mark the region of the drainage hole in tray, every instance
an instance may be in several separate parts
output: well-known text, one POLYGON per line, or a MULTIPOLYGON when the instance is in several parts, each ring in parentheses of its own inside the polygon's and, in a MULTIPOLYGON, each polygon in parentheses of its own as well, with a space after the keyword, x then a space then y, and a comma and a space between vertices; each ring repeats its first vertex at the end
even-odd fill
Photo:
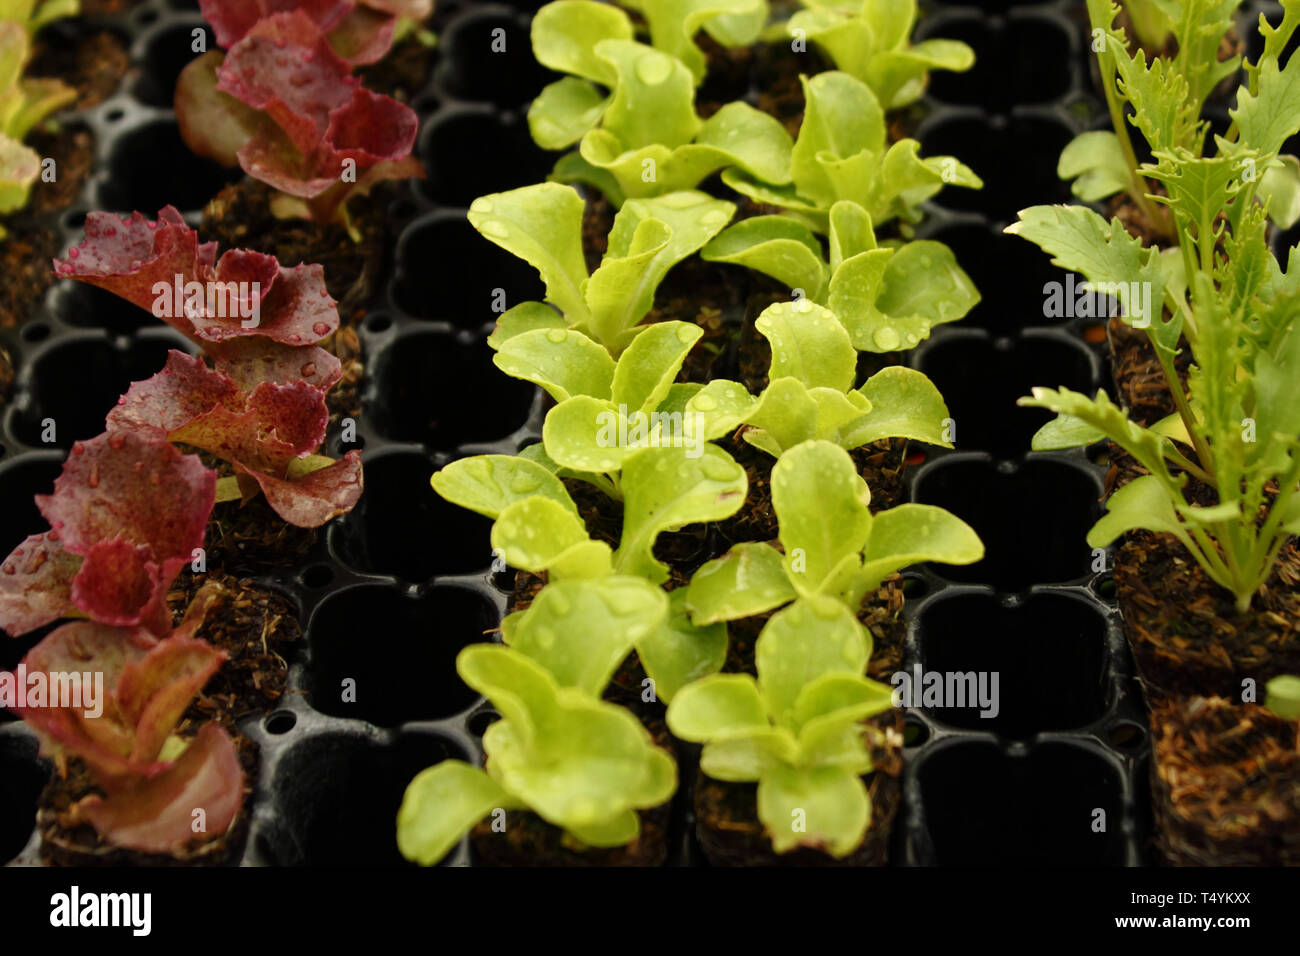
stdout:
POLYGON ((269 715, 264 722, 266 732, 273 735, 282 735, 287 733, 295 727, 297 722, 297 717, 291 710, 279 710, 269 715))
POLYGON ((1142 747, 1147 738, 1147 729, 1140 724, 1130 721, 1121 721, 1109 731, 1107 739, 1112 746, 1123 751, 1133 751, 1142 747))
POLYGON ((462 711, 476 700, 478 695, 461 681, 454 666, 457 654, 465 646, 486 640, 486 633, 500 624, 496 608, 478 593, 458 587, 436 587, 420 597, 411 597, 387 585, 364 585, 337 592, 322 603, 313 616, 308 637, 311 653, 306 681, 310 706, 331 716, 360 719, 387 728, 411 721, 440 719, 462 711), (356 651, 358 638, 365 638, 368 653, 359 656, 356 651))

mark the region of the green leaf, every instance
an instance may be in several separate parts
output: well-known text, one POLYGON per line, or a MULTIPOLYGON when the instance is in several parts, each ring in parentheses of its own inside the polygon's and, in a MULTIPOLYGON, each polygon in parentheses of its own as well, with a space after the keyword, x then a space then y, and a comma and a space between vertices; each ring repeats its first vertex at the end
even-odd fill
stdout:
POLYGON ((782 854, 803 845, 822 848, 835 857, 846 857, 861 844, 870 821, 870 801, 864 784, 853 772, 833 767, 798 769, 777 765, 763 775, 758 786, 758 814, 772 840, 773 850, 782 854))
POLYGON ((873 57, 867 67, 866 80, 886 109, 895 110, 912 103, 922 95, 927 85, 929 72, 938 69, 959 72, 964 72, 973 66, 975 58, 973 50, 964 42, 938 38, 923 41, 905 50, 885 51, 873 57))
POLYGON ((1300 720, 1300 677, 1292 675, 1282 675, 1270 679, 1266 685, 1266 696, 1264 707, 1286 720, 1300 720))
POLYGON ((808 298, 819 302, 824 296, 827 271, 822 259, 821 247, 812 231, 802 224, 781 216, 767 215, 743 220, 728 228, 702 249, 701 259, 739 265, 764 273, 792 289, 802 289, 808 298))
POLYGON ((1131 173, 1118 138, 1112 130, 1087 132, 1077 135, 1065 148, 1058 159, 1057 174, 1061 179, 1071 181, 1071 192, 1085 202, 1096 202, 1127 189, 1131 181, 1131 173))
POLYGON ((541 302, 530 301, 519 304, 509 309, 498 318, 495 328, 487 340, 488 345, 495 350, 500 349, 505 342, 517 335, 536 330, 563 329, 567 327, 564 318, 553 308, 541 302))
POLYGON ((751 415, 758 402, 741 384, 729 380, 715 379, 703 387, 687 402, 685 411, 691 413, 693 426, 701 439, 711 441, 735 429, 751 415))
POLYGON ((574 687, 599 698, 618 668, 639 641, 658 630, 667 617, 669 602, 663 591, 639 577, 609 576, 594 579, 553 581, 545 586, 513 629, 509 645, 545 667, 561 687, 574 687))
POLYGON ((621 356, 613 373, 612 400, 614 404, 624 406, 630 411, 651 411, 657 408, 666 396, 687 355, 703 334, 703 330, 693 324, 677 321, 670 321, 653 324, 639 335, 621 356))
POLYGON ((607 39, 596 44, 596 54, 610 64, 617 75, 611 102, 605 112, 602 126, 622 143, 625 149, 637 149, 657 143, 670 149, 689 143, 700 129, 701 123, 694 110, 694 77, 680 60, 639 43, 623 40, 607 39))
POLYGON ((695 146, 712 148, 727 157, 726 166, 738 166, 762 181, 778 185, 790 182, 793 144, 783 125, 772 116, 741 101, 725 105, 704 122, 694 140, 695 146))
POLYGON ((786 450, 773 468, 770 481, 773 505, 779 519, 780 539, 785 551, 784 567, 797 592, 802 595, 815 594, 830 582, 831 577, 845 559, 860 552, 870 533, 872 519, 868 508, 869 492, 846 450, 825 441, 810 441, 786 450))
POLYGON ((518 808, 518 802, 482 770, 455 759, 444 761, 419 773, 407 787, 397 815, 397 840, 399 850, 405 858, 424 866, 437 864, 475 824, 498 808, 518 808))
POLYGON ((1032 438, 1031 447, 1033 451, 1048 451, 1087 446, 1102 440, 1107 436, 1103 431, 1077 418, 1062 414, 1053 419, 1040 428, 1032 438))
POLYGON ((876 373, 859 389, 871 404, 871 410, 843 435, 843 446, 850 449, 888 437, 901 437, 949 448, 953 446, 945 437, 946 423, 951 421, 947 408, 938 390, 922 372, 900 366, 890 366, 876 373))
POLYGON ((734 545, 724 556, 705 563, 695 573, 686 592, 686 604, 696 625, 703 625, 758 615, 792 601, 796 595, 784 569, 782 555, 767 543, 747 542, 734 545))
POLYGON ((580 141, 587 132, 597 126, 608 106, 609 99, 592 83, 570 75, 546 86, 529 107, 527 115, 530 131, 535 142, 544 149, 553 150, 565 149, 580 141))
POLYGON ((606 543, 591 540, 581 519, 551 498, 535 495, 515 502, 502 511, 491 531, 491 543, 494 551, 502 555, 510 566, 536 573, 549 570, 551 578, 583 577, 596 578, 611 572, 611 551, 606 543))
POLYGON ((700 768, 706 775, 714 779, 732 782, 756 782, 773 767, 792 764, 798 759, 798 744, 789 729, 769 727, 763 729, 738 733, 734 736, 722 735, 706 743, 701 753, 700 768))
POLYGON ((772 356, 769 374, 771 379, 793 377, 809 388, 826 387, 843 392, 851 388, 855 377, 857 355, 847 331, 833 312, 806 299, 795 302, 774 304, 766 308, 756 320, 755 327, 770 343, 772 356))
POLYGON ((747 46, 757 40, 768 14, 766 0, 627 0, 625 5, 643 13, 649 26, 653 45, 679 59, 690 69, 696 83, 704 80, 706 69, 705 57, 693 40, 702 27, 723 46, 747 46))
POLYGON ((1112 37, 1109 42, 1117 71, 1119 89, 1133 107, 1134 115, 1129 122, 1139 128, 1153 151, 1183 148, 1199 153, 1204 132, 1199 117, 1199 103, 1194 101, 1187 79, 1176 67, 1160 57, 1153 57, 1149 67, 1140 48, 1131 55, 1112 37))
POLYGON ((667 567, 653 556, 653 545, 659 534, 696 522, 719 521, 735 513, 744 502, 747 486, 746 472, 723 449, 708 444, 701 446, 699 457, 692 457, 691 450, 683 448, 646 448, 629 455, 623 463, 624 519, 621 542, 616 555, 616 566, 623 573, 644 577, 656 583, 666 581, 669 572, 667 567))
POLYGON ((871 643, 866 631, 850 610, 837 600, 816 596, 801 599, 774 614, 765 626, 756 643, 755 656, 759 685, 767 711, 773 722, 792 730, 797 729, 795 705, 805 685, 827 673, 863 674, 870 654, 871 643))
POLYGON ((1020 398, 1018 404, 1025 407, 1037 407, 1075 418, 1103 433, 1131 454, 1149 471, 1171 481, 1165 461, 1167 439, 1129 420, 1125 411, 1114 405, 1102 389, 1094 399, 1065 388, 1057 390, 1036 387, 1032 389, 1032 398, 1020 398))
POLYGON ((508 375, 535 383, 543 388, 558 402, 580 395, 603 399, 611 398, 611 384, 616 377, 615 363, 605 348, 579 332, 550 328, 522 332, 502 342, 493 358, 494 364, 508 375))
POLYGON ((779 378, 770 382, 756 405, 745 420, 755 427, 742 433, 745 440, 775 457, 780 457, 785 450, 818 437, 819 409, 812 393, 795 378, 779 378))
POLYGON ((848 200, 842 200, 835 203, 831 208, 828 220, 829 229, 830 264, 832 273, 838 271, 843 262, 860 253, 877 249, 877 243, 871 216, 860 204, 848 200))
POLYGON ((683 688, 672 701, 667 712, 666 721, 673 735, 685 741, 704 742, 712 739, 768 730, 769 722, 766 709, 754 678, 746 674, 719 674, 706 677, 683 688))
POLYGON ((954 565, 973 564, 984 557, 984 547, 974 530, 964 521, 942 508, 926 505, 908 503, 875 514, 865 549, 865 560, 862 572, 863 580, 856 589, 862 593, 872 590, 891 573, 920 562, 931 561, 954 565))
POLYGON ((1179 219, 1198 228, 1203 224, 1211 228, 1219 214, 1241 188, 1240 176, 1242 156, 1221 155, 1211 158, 1196 158, 1180 150, 1172 153, 1156 152, 1157 164, 1145 164, 1140 168, 1143 174, 1162 183, 1166 187, 1167 195, 1152 195, 1153 200, 1171 207, 1179 219))
POLYGON ((1290 229, 1300 218, 1300 159, 1291 155, 1278 156, 1279 163, 1268 167, 1260 177, 1257 193, 1261 201, 1267 204, 1269 217, 1280 229, 1290 229))
POLYGON ((636 642, 638 656, 649 678, 653 680, 656 697, 666 703, 671 702, 683 688, 722 669, 727 656, 728 638, 725 624, 717 623, 701 626, 694 624, 687 612, 687 590, 679 587, 669 594, 669 613, 662 623, 636 642))
POLYGON ((30 188, 40 174, 41 157, 25 145, 0 135, 0 214, 15 211, 26 205, 30 188))
POLYGON ((856 674, 833 670, 804 684, 796 699, 793 714, 796 725, 804 729, 813 721, 828 717, 847 714, 850 721, 855 722, 889 710, 893 701, 893 689, 889 686, 856 674))
POLYGON ((801 77, 806 105, 804 119, 792 152, 791 173, 799 195, 814 200, 827 210, 839 198, 852 198, 852 194, 842 195, 836 187, 834 177, 827 169, 827 163, 851 158, 863 152, 878 153, 884 150, 885 137, 884 113, 867 85, 845 73, 826 71, 811 78, 801 77))
POLYGON ((554 183, 543 183, 475 199, 470 208, 468 218, 474 228, 491 241, 524 260, 537 269, 546 287, 547 299, 559 308, 572 326, 587 322, 588 314, 583 292, 588 280, 581 238, 584 201, 574 189, 554 183))
POLYGON ((448 501, 493 519, 514 503, 536 495, 553 500, 574 517, 579 517, 579 512, 560 479, 540 464, 521 457, 492 454, 467 457, 450 463, 431 476, 431 484, 435 492, 448 501))
POLYGON ((886 269, 897 250, 891 248, 878 248, 865 251, 844 259, 831 276, 826 301, 828 306, 840 319, 850 334, 855 349, 871 351, 880 350, 888 351, 901 345, 901 336, 894 327, 894 321, 877 309, 876 302, 880 296, 886 269), (876 334, 880 335, 880 346, 876 341, 876 334))
POLYGON ((1186 545, 1190 545, 1190 536, 1178 515, 1167 487, 1155 475, 1145 475, 1134 479, 1111 494, 1106 502, 1107 512, 1087 534, 1087 544, 1093 548, 1106 547, 1126 531, 1137 529, 1171 533, 1186 545))
POLYGON ((630 20, 624 12, 613 6, 588 0, 557 0, 543 6, 532 19, 531 38, 534 55, 542 65, 558 72, 571 74, 611 87, 617 82, 617 75, 611 65, 596 53, 597 44, 604 40, 633 40, 634 31, 630 20))
POLYGON ((543 442, 547 455, 560 466, 580 472, 596 473, 617 472, 623 467, 624 460, 649 439, 648 430, 634 431, 628 416, 623 415, 612 402, 585 396, 576 396, 558 404, 548 412, 543 424, 543 442))

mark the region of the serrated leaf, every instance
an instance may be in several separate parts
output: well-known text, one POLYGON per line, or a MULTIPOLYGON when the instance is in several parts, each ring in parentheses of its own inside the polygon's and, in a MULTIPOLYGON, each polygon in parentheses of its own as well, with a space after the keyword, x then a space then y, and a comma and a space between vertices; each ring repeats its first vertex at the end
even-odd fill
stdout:
POLYGON ((1094 548, 1106 547, 1127 531, 1138 529, 1174 534, 1181 542, 1190 547, 1190 537, 1176 510, 1168 489, 1155 475, 1142 475, 1116 490, 1106 501, 1107 513, 1092 527, 1087 536, 1088 546, 1094 548))

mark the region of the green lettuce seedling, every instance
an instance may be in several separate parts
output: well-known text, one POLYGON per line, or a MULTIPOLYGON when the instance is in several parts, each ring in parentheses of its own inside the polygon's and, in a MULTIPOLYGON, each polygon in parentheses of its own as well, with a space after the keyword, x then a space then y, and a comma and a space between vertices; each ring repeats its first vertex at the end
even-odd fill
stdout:
POLYGON ((476 644, 461 651, 456 664, 463 681, 488 698, 503 716, 482 735, 487 760, 484 771, 458 760, 447 760, 418 774, 408 787, 397 817, 398 846, 406 858, 424 865, 437 864, 469 829, 496 810, 530 809, 583 845, 598 847, 622 846, 640 834, 639 810, 661 805, 675 793, 677 778, 674 760, 654 744, 647 731, 631 713, 576 687, 563 686, 545 667, 512 648, 476 644))
POLYGON ((703 744, 700 769, 711 778, 732 782, 757 782, 757 813, 777 854, 803 846, 821 849, 835 857, 846 857, 860 845, 871 821, 870 797, 861 777, 874 769, 860 722, 891 707, 891 688, 863 676, 871 649, 871 637, 853 615, 839 603, 824 597, 804 598, 770 618, 755 644, 757 679, 747 674, 715 674, 686 687, 669 706, 666 722, 676 737, 703 744))
POLYGON ((885 109, 895 109, 912 103, 924 93, 930 71, 936 69, 963 72, 974 64, 974 52, 963 42, 941 39, 929 39, 917 44, 910 43, 918 12, 916 0, 800 0, 805 9, 796 13, 789 21, 789 31, 796 39, 807 38, 821 47, 839 69, 865 82, 885 109))
POLYGON ((878 246, 871 217, 860 204, 842 199, 831 206, 828 217, 829 258, 823 253, 821 241, 807 225, 782 216, 762 215, 743 220, 728 228, 700 250, 703 259, 736 264, 760 271, 788 285, 796 298, 806 298, 830 308, 849 330, 855 349, 878 352, 909 348, 928 337, 933 326, 961 319, 981 300, 978 292, 947 246, 933 240, 878 246))
POLYGON ((1108 223, 1083 207, 1031 207, 1008 230, 1042 246, 1060 267, 1081 272, 1093 287, 1113 292, 1121 300, 1125 322, 1145 331, 1162 366, 1178 412, 1148 428, 1133 422, 1100 391, 1094 400, 1066 389, 1037 389, 1020 404, 1048 409, 1060 414, 1034 437, 1034 449, 1071 447, 1109 438, 1130 453, 1148 472, 1111 495, 1107 513, 1087 535, 1090 547, 1104 547, 1130 529, 1173 533, 1211 578, 1234 595, 1237 609, 1243 613, 1267 578, 1289 536, 1300 532, 1300 348, 1295 301, 1300 289, 1300 259, 1293 248, 1285 274, 1267 247, 1265 207, 1250 202, 1250 183, 1239 178, 1242 167, 1223 156, 1210 159, 1172 153, 1162 156, 1158 170, 1179 234, 1179 253, 1163 255, 1128 234, 1118 220, 1108 223), (1188 474, 1216 489, 1219 503, 1205 508, 1187 496, 1188 474), (1174 362, 1184 336, 1194 358, 1187 386, 1183 385, 1174 362))
POLYGON ((768 0, 621 0, 622 5, 641 13, 648 25, 653 46, 674 56, 685 64, 698 84, 705 78, 707 63, 703 53, 693 40, 701 30, 720 45, 726 47, 745 47, 758 40, 769 15, 768 0))
POLYGON ((771 471, 772 502, 779 521, 781 552, 767 542, 739 543, 724 556, 704 564, 692 578, 685 603, 694 623, 700 626, 762 614, 796 599, 835 598, 852 614, 856 614, 864 597, 895 572, 923 560, 964 566, 981 560, 985 549, 974 531, 964 522, 940 507, 908 503, 872 515, 869 509, 870 492, 846 451, 828 442, 811 440, 784 453, 771 471))
POLYGON ((841 199, 858 203, 877 227, 894 218, 911 224, 920 218, 919 206, 947 185, 980 188, 983 182, 969 168, 951 156, 920 158, 918 141, 907 138, 888 144, 884 111, 869 86, 846 72, 833 71, 801 78, 806 102, 804 118, 788 164, 779 178, 764 178, 736 165, 722 172, 724 183, 756 202, 774 205, 820 234, 828 233, 830 209, 841 199))
POLYGON ((637 324, 651 311, 657 286, 673 266, 702 247, 730 221, 736 207, 698 192, 679 192, 652 199, 628 201, 615 217, 604 258, 594 273, 587 273, 582 240, 583 200, 572 187, 547 182, 476 199, 469 209, 468 220, 484 237, 536 267, 546 287, 546 299, 554 309, 540 302, 521 303, 502 315, 488 344, 497 350, 513 336, 532 330, 560 331, 573 328, 601 344, 615 357, 649 326, 637 324))
MULTIPOLYGON (((560 159, 551 178, 564 182, 592 184, 618 207, 628 198, 656 196, 692 188, 719 169, 738 167, 765 181, 786 184, 792 145, 778 120, 740 101, 728 104, 707 120, 701 120, 694 109, 694 89, 698 78, 677 56, 634 41, 631 19, 618 8, 591 0, 557 0, 541 9, 532 22, 532 43, 537 60, 546 67, 568 75, 546 87, 529 108, 528 119, 534 140, 545 149, 565 150, 579 143, 579 150, 560 159)), ((662 13, 681 14, 690 2, 651 4, 662 13)), ((655 17, 661 34, 676 34, 671 15, 655 17)), ((711 8, 698 2, 691 23, 711 8)), ((715 25, 731 21, 714 16, 706 22, 715 25)))
POLYGON ((1290 675, 1282 675, 1267 681, 1264 707, 1286 720, 1300 720, 1300 676, 1290 675))
POLYGON ((795 303, 776 303, 764 311, 756 321, 756 329, 770 342, 772 351, 768 386, 757 399, 736 381, 714 380, 686 400, 683 418, 697 440, 714 440, 744 424, 743 439, 775 457, 808 440, 822 440, 848 450, 885 438, 901 437, 952 448, 946 428, 952 422, 940 393, 922 372, 898 366, 884 368, 854 390, 857 354, 844 327, 832 312, 805 299, 795 303))
MULTIPOLYGON (((22 75, 31 55, 31 38, 22 23, 5 21, 0 16, 0 215, 11 213, 25 207, 32 186, 41 174, 41 157, 22 142, 32 128, 53 113, 75 100, 76 92, 58 80, 46 79, 25 79, 22 75)), ((0 225, 0 240, 7 234, 0 225)))
POLYGON ((7 22, 19 24, 29 36, 33 35, 50 22, 59 19, 77 16, 80 12, 80 0, 0 0, 0 22, 7 22))
MULTIPOLYGON (((1088 0, 1092 34, 1113 129, 1085 132, 1074 139, 1059 156, 1058 175, 1072 181, 1073 194, 1091 203, 1124 191, 1138 207, 1147 226, 1163 242, 1177 241, 1177 224, 1162 213, 1146 179, 1162 181, 1174 163, 1203 157, 1209 123, 1201 117, 1209 92, 1238 69, 1240 57, 1218 60, 1221 41, 1230 28, 1238 0, 1220 0, 1172 5, 1163 11, 1177 41, 1177 53, 1170 58, 1152 57, 1149 64, 1141 46, 1130 54, 1126 35, 1112 26, 1119 9, 1109 0, 1088 0), (1139 165, 1129 132, 1130 124, 1141 133, 1158 164, 1139 165)), ((1219 157, 1239 167, 1241 178, 1250 185, 1239 209, 1257 195, 1268 204, 1272 218, 1285 229, 1300 218, 1300 159, 1277 153, 1286 139, 1300 128, 1290 70, 1279 70, 1279 58, 1300 20, 1300 5, 1290 0, 1281 26, 1273 29, 1261 15, 1260 30, 1265 42, 1263 53, 1254 63, 1244 63, 1249 83, 1238 91, 1232 126, 1225 137, 1215 137, 1219 157)))
POLYGON ((658 586, 669 578, 669 569, 653 555, 654 544, 660 534, 697 522, 716 521, 733 515, 744 502, 747 486, 745 471, 720 449, 708 445, 703 456, 692 460, 682 448, 645 448, 623 461, 623 525, 618 549, 591 537, 562 481, 545 466, 527 458, 496 455, 475 456, 454 462, 433 475, 432 486, 445 499, 494 519, 491 540, 494 551, 511 566, 537 574, 547 573, 549 583, 527 610, 509 615, 502 625, 504 641, 545 664, 556 675, 599 695, 627 653, 635 649, 660 698, 668 701, 680 687, 723 666, 727 640, 724 626, 693 625, 685 613, 685 590, 679 589, 666 596, 658 586), (622 596, 605 592, 616 585, 622 596))

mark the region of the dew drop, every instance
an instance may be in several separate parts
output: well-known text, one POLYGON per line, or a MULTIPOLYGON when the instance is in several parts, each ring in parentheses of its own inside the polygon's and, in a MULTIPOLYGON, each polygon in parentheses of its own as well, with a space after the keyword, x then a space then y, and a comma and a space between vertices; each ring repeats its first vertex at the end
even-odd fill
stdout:
POLYGON ((314 323, 313 328, 313 332, 319 336, 324 336, 328 334, 330 330, 330 328, 328 324, 322 321, 314 323))
POLYGON ((12 562, 5 562, 2 567, 0 567, 4 574, 9 575, 15 575, 16 569, 12 562))
POLYGON ((900 341, 900 337, 895 329, 888 327, 884 327, 875 332, 873 338, 875 345, 880 349, 884 351, 890 351, 898 348, 900 341))
POLYGON ((545 650, 549 650, 555 645, 556 636, 553 630, 547 627, 539 626, 535 632, 537 642, 540 647, 545 650))
POLYGON ((488 214, 494 211, 494 203, 486 197, 482 197, 474 200, 471 204, 469 211, 488 214))
POLYGON ((551 595, 551 605, 559 616, 566 616, 572 612, 572 603, 566 594, 558 590, 552 590, 551 595))
POLYGON ((716 402, 710 395, 700 394, 692 400, 691 404, 697 411, 708 412, 715 410, 717 406, 716 402))
POLYGON ((635 66, 635 71, 640 80, 649 85, 658 85, 668 79, 672 71, 672 63, 666 55, 652 51, 644 54, 637 59, 635 66))
POLYGON ((79 250, 77 247, 73 247, 68 250, 68 254, 69 258, 75 259, 79 257, 79 250))
POLYGON ((490 237, 501 239, 507 239, 510 235, 509 229, 505 223, 495 220, 489 220, 479 225, 478 229, 483 234, 490 237))
POLYGON ((314 376, 317 370, 315 364, 310 362, 303 365, 300 370, 301 376, 306 379, 308 379, 314 376))
POLYGON ((547 333, 547 339, 551 342, 557 344, 565 342, 568 336, 567 330, 563 329, 550 329, 547 333))

